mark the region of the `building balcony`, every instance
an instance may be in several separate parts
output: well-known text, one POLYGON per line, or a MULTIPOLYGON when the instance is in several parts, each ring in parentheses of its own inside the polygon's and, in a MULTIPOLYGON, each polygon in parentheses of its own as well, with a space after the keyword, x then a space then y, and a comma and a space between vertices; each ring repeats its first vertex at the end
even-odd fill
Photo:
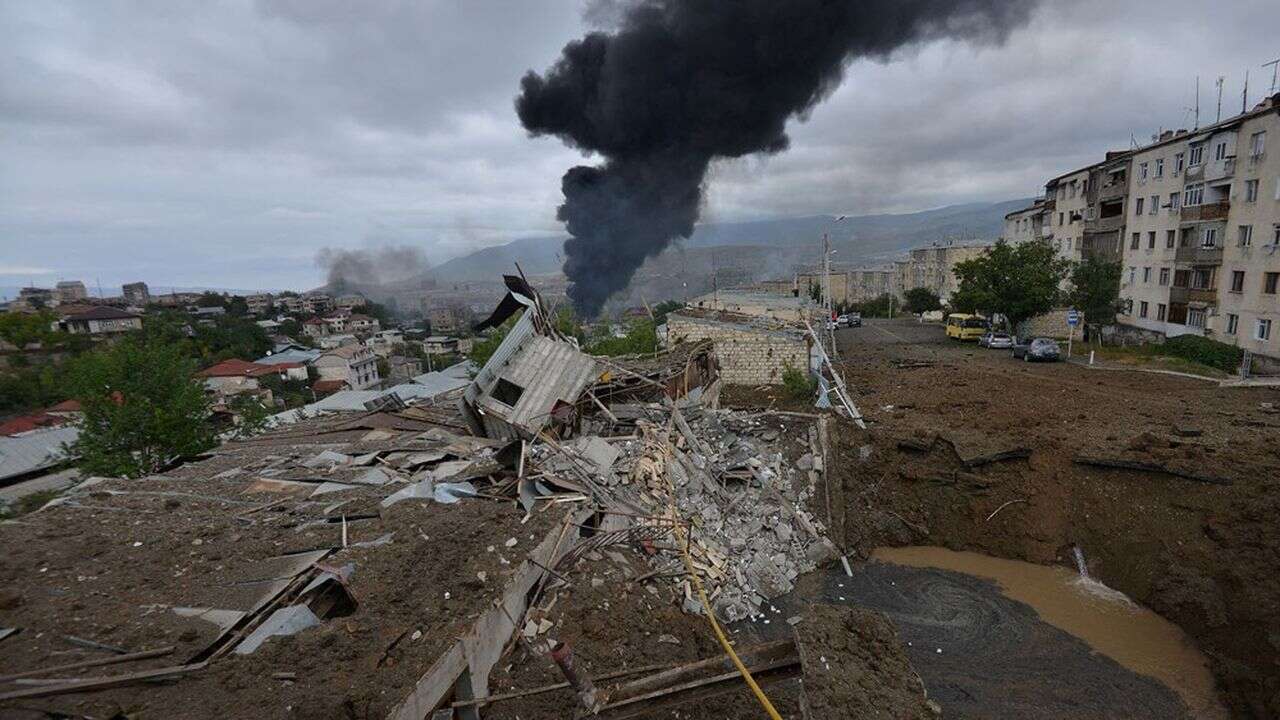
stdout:
POLYGON ((1098 191, 1097 198, 1099 202, 1126 198, 1128 186, 1127 183, 1118 182, 1102 186, 1098 191))
POLYGON ((1222 265, 1224 252, 1222 247, 1215 247, 1191 246, 1189 247, 1178 247, 1175 252, 1175 262, 1180 264, 1201 265, 1222 265))
POLYGON ((1204 166, 1204 180, 1207 182, 1214 182, 1232 178, 1235 172, 1237 163, 1235 157, 1229 157, 1222 160, 1217 160, 1209 162, 1204 166))
POLYGON ((1121 230, 1125 224, 1125 216, 1123 214, 1114 216, 1085 221, 1085 233, 1109 233, 1121 230))
POLYGON ((1187 294, 1187 302, 1194 303, 1203 303, 1216 305, 1218 300, 1218 293, 1216 289, 1197 289, 1191 288, 1186 290, 1187 294))
POLYGON ((1183 206, 1180 210, 1180 217, 1183 222, 1195 222, 1225 220, 1228 215, 1230 207, 1229 200, 1192 206, 1183 206))

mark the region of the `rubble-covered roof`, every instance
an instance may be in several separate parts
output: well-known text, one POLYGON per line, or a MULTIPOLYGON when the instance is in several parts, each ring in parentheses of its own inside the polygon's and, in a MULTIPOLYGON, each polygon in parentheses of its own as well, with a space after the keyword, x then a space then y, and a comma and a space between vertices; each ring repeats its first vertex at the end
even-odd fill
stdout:
POLYGON ((9 437, 0 437, 0 480, 23 475, 58 465, 66 461, 66 457, 63 446, 76 440, 79 434, 77 427, 64 425, 55 427, 45 427, 9 437))

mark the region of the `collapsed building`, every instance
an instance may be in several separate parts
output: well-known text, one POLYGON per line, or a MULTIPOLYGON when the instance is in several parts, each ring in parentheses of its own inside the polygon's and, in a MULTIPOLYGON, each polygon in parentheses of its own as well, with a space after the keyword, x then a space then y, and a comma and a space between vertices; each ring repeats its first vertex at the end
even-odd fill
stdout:
MULTIPOLYGON (((684 702, 742 686, 738 673, 702 623, 769 624, 779 611, 770 602, 791 591, 799 577, 840 554, 827 535, 827 416, 800 413, 735 411, 720 407, 720 338, 708 336, 644 358, 594 358, 555 330, 539 297, 521 278, 507 277, 508 294, 482 326, 496 327, 519 314, 498 349, 471 381, 441 393, 316 410, 257 437, 231 442, 166 473, 135 480, 92 478, 36 512, 0 526, 0 540, 9 551, 0 574, 0 708, 13 717, 175 716, 190 717, 302 717, 471 718, 498 715, 532 697, 557 698, 547 718, 583 711, 616 718, 655 702, 684 702), (637 611, 671 631, 644 639, 633 658, 613 656, 582 633, 613 605, 637 611), (523 668, 559 669, 567 680, 546 690, 498 692, 491 679, 519 680, 523 668), (575 593, 608 591, 604 604, 582 609, 592 617, 569 617, 575 593)), ((803 709, 804 654, 791 637, 738 647, 735 656, 761 683, 788 682, 787 701, 803 709)), ((799 353, 803 337, 784 336, 799 353)))

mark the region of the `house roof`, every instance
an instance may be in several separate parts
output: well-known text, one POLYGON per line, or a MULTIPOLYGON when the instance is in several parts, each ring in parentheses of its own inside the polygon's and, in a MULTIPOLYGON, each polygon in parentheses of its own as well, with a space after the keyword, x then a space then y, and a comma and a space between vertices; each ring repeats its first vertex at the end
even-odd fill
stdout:
POLYGON ((264 365, 297 364, 304 364, 313 362, 323 354, 323 350, 299 348, 289 348, 258 359, 254 362, 264 365))
POLYGON ((363 352, 368 352, 366 348, 362 345, 356 344, 342 345, 326 352, 325 355, 332 355, 346 359, 351 359, 363 352))
POLYGON ((303 325, 325 325, 327 324, 325 320, 317 317, 313 317, 308 319, 303 322, 303 325))
POLYGON ((62 416, 49 414, 44 411, 33 413, 13 418, 0 425, 0 436, 10 437, 42 428, 54 427, 68 423, 69 419, 62 416))
POLYGON ((312 389, 318 393, 325 393, 336 392, 344 389, 347 385, 346 381, 342 380, 318 380, 313 384, 312 389))
POLYGON ((64 319, 71 321, 106 320, 125 319, 136 319, 142 316, 115 308, 104 306, 97 306, 87 311, 68 316, 64 319))
POLYGON ((54 413, 63 412, 82 412, 82 407, 80 402, 73 399, 69 399, 56 404, 46 409, 46 412, 54 413))
POLYGON ((353 313, 349 315, 348 320, 354 322, 365 322, 376 321, 372 317, 362 314, 357 313, 353 313))
POLYGON ((14 437, 0 437, 0 480, 32 472, 57 465, 67 459, 63 450, 64 444, 73 442, 78 438, 79 430, 73 426, 63 426, 42 429, 14 437))
POLYGON ((218 363, 195 374, 200 377, 258 377, 278 372, 280 367, 273 365, 265 365, 234 358, 218 363))

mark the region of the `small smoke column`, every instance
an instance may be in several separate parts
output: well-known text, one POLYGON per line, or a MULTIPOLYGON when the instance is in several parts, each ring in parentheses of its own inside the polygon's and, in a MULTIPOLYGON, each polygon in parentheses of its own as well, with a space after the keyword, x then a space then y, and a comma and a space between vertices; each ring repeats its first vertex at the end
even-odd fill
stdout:
POLYGON ((1035 0, 640 0, 627 4, 612 2, 594 16, 619 17, 613 32, 593 32, 565 46, 560 59, 543 76, 530 71, 522 80, 515 107, 522 123, 533 135, 556 135, 569 146, 604 156, 602 165, 572 167, 561 180, 565 201, 556 214, 572 236, 565 244, 565 272, 571 282, 569 296, 584 316, 594 316, 609 297, 626 286, 645 259, 661 252, 674 237, 689 237, 699 214, 704 180, 711 160, 785 151, 789 144, 785 122, 805 115, 841 83, 845 67, 857 57, 886 61, 896 49, 942 37, 995 43, 1028 19, 1035 0))
POLYGON ((399 245, 385 245, 351 250, 326 247, 317 252, 316 265, 326 271, 328 285, 332 291, 340 291, 345 288, 372 286, 413 278, 426 272, 430 266, 423 252, 418 247, 399 245))

